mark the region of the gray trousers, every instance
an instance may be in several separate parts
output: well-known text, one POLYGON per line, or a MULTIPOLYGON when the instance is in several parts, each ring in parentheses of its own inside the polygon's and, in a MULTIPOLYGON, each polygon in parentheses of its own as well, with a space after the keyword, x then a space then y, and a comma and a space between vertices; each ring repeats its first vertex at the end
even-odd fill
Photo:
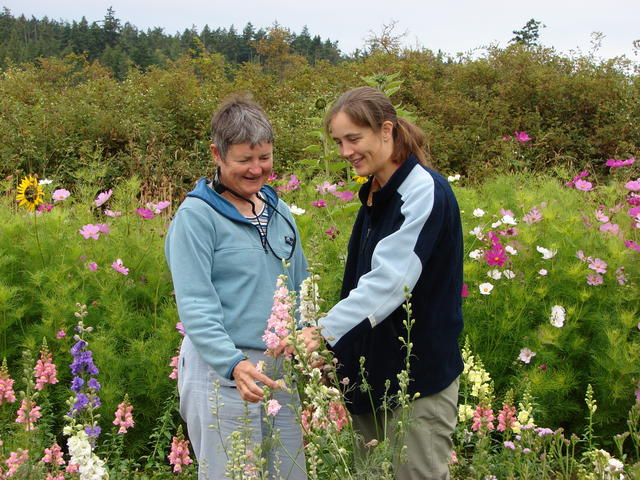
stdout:
MULTIPOLYGON (((283 406, 276 416, 267 416, 262 403, 247 403, 241 399, 234 382, 221 376, 200 357, 189 338, 185 336, 181 347, 178 368, 178 387, 180 398, 180 413, 187 425, 189 439, 198 461, 198 480, 224 480, 230 450, 230 436, 235 432, 249 432, 250 440, 247 445, 249 456, 249 463, 256 445, 262 447, 262 455, 270 471, 269 479, 307 480, 301 428, 292 410, 287 406, 299 403, 295 390, 291 393, 284 391, 274 392, 273 397, 283 406), (270 440, 275 433, 276 443, 270 440)), ((273 371, 275 360, 256 350, 243 350, 253 364, 262 359, 268 364, 263 373, 275 379, 279 378, 273 371)))
MULTIPOLYGON (((408 460, 404 462, 394 461, 394 472, 397 480, 446 480, 450 478, 448 464, 453 448, 452 436, 457 422, 457 406, 459 383, 459 378, 442 391, 433 395, 421 398, 414 401, 409 423, 410 427, 405 436, 404 443, 407 447, 408 460)), ((357 415, 352 415, 354 429, 363 435, 365 442, 375 439, 381 440, 377 435, 376 431, 380 432, 384 431, 380 414, 375 420, 372 413, 357 415), (376 420, 379 425, 376 429, 376 420)), ((396 411, 387 418, 387 430, 392 429, 396 423, 396 411)), ((366 448, 363 448, 363 454, 366 454, 366 448)))

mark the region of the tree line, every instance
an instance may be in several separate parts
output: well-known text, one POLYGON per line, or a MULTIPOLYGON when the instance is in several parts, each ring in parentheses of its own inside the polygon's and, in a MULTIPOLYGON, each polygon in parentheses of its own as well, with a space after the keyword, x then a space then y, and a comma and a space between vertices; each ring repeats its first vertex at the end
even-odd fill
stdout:
POLYGON ((187 54, 193 55, 219 53, 230 63, 239 64, 246 62, 263 63, 273 51, 277 50, 304 57, 312 65, 323 59, 335 64, 343 58, 338 47, 338 42, 311 35, 306 25, 299 34, 277 24, 267 28, 256 28, 249 21, 240 32, 232 25, 228 28, 212 28, 206 25, 199 31, 194 27, 172 35, 166 34, 162 28, 157 27, 144 31, 117 18, 113 9, 109 8, 104 18, 90 23, 83 15, 81 21, 59 21, 47 18, 27 18, 23 15, 14 17, 9 9, 4 7, 0 15, 0 68, 4 69, 8 66, 32 61, 44 57, 63 57, 69 54, 84 55, 90 63, 97 60, 112 71, 117 78, 123 78, 131 66, 146 70, 152 66, 162 66, 187 54))

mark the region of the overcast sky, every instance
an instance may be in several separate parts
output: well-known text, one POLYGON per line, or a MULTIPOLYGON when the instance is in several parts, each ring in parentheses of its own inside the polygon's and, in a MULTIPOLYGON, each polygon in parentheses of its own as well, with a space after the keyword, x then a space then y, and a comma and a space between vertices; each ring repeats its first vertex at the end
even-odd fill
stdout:
POLYGON ((24 15, 69 21, 80 20, 84 15, 89 22, 102 20, 110 5, 114 8, 116 17, 141 29, 160 27, 169 35, 193 26, 199 30, 206 24, 213 28, 234 26, 240 31, 249 21, 257 28, 271 26, 275 21, 298 34, 306 24, 311 34, 338 41, 342 52, 351 53, 357 48, 362 48, 370 32, 380 32, 382 25, 396 20, 398 33, 408 31, 404 44, 443 51, 452 55, 492 44, 505 47, 513 36, 512 31, 521 29, 531 17, 547 25, 541 31, 540 42, 566 54, 571 50, 588 53, 591 48, 592 32, 600 32, 605 35, 598 55, 607 58, 624 54, 631 59, 640 61, 640 52, 635 56, 632 42, 640 38, 640 0, 541 0, 530 2, 491 0, 397 0, 393 1, 329 0, 311 2, 287 0, 202 1, 190 0, 90 0, 86 3, 75 0, 0 0, 0 5, 8 8, 14 16, 24 15))

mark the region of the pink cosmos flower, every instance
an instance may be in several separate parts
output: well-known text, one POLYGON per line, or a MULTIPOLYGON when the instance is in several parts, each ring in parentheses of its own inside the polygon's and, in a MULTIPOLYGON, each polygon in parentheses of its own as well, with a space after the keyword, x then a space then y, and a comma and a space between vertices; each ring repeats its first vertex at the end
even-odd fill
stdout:
POLYGON ((565 184, 565 186, 570 187, 574 187, 574 186, 576 182, 577 181, 586 177, 589 175, 589 171, 583 171, 579 173, 573 178, 573 179, 565 184))
POLYGON ((144 219, 152 219, 154 218, 154 214, 151 210, 144 208, 141 207, 136 209, 135 213, 144 219))
POLYGON ((529 364, 531 360, 535 355, 536 357, 536 352, 533 351, 526 347, 522 348, 517 359, 527 364, 529 364))
POLYGON ((271 182, 278 178, 278 175, 274 172, 272 170, 272 172, 269 176, 266 181, 269 182, 271 182))
POLYGON ((526 132, 522 131, 524 132, 515 132, 515 137, 518 142, 522 144, 527 142, 531 140, 531 139, 526 132))
POLYGON ((52 199, 55 201, 62 201, 69 197, 70 196, 70 192, 68 190, 64 189, 56 189, 52 194, 52 199))
POLYGON ((600 206, 596 211, 595 215, 597 220, 603 223, 605 223, 609 221, 609 217, 603 213, 603 206, 600 206))
POLYGON ((505 448, 507 448, 511 450, 515 450, 516 448, 516 447, 513 441, 505 441, 503 444, 505 448))
POLYGON ((40 350, 40 358, 38 359, 34 368, 34 375, 36 378, 36 382, 35 389, 39 391, 43 390, 46 384, 54 384, 58 383, 57 374, 57 369, 55 364, 53 364, 51 353, 45 350, 40 350))
POLYGON ((108 201, 112 194, 112 190, 110 188, 108 191, 104 191, 98 194, 97 198, 94 201, 96 207, 101 207, 104 203, 108 201))
POLYGON ((328 193, 335 193, 337 189, 337 184, 332 184, 327 181, 325 181, 321 184, 317 185, 315 189, 322 195, 324 195, 328 193))
POLYGON ((640 244, 632 240, 625 240, 625 246, 629 249, 633 250, 638 251, 640 252, 640 244))
POLYGON ((124 401, 119 404, 116 412, 115 413, 115 418, 112 423, 115 425, 119 426, 118 434, 126 434, 128 429, 133 427, 135 423, 133 419, 132 413, 133 407, 130 403, 126 395, 124 401))
POLYGON ((322 208, 327 206, 327 202, 323 199, 319 199, 319 200, 311 202, 311 205, 320 208, 322 208))
POLYGON ((91 239, 97 240, 99 237, 100 231, 100 227, 96 225, 90 224, 85 224, 79 231, 80 234, 86 239, 93 238, 91 239))
POLYGON ((45 454, 41 460, 41 462, 46 463, 53 463, 59 465, 64 465, 65 463, 63 456, 61 447, 55 442, 51 447, 44 450, 45 454))
POLYGON ((600 226, 599 230, 602 232, 607 233, 611 235, 617 236, 620 232, 619 231, 619 225, 614 223, 607 222, 600 226))
POLYGON ((59 330, 56 334, 56 338, 59 339, 60 339, 66 336, 66 332, 63 330, 59 330))
MULTIPOLYGON (((298 178, 295 174, 291 174, 288 183, 283 186, 278 187, 277 190, 281 192, 285 192, 295 190, 299 190, 300 188, 299 183, 300 185, 300 181, 298 178)), ((287 176, 283 176, 284 179, 287 176)))
POLYGON ((633 164, 636 160, 635 158, 631 158, 624 160, 616 160, 612 158, 606 161, 605 165, 608 166, 612 168, 617 168, 627 166, 633 164))
POLYGON ((343 191, 337 192, 333 192, 334 196, 335 196, 341 200, 347 202, 353 200, 354 196, 355 196, 354 192, 347 190, 343 191))
POLYGON ((118 211, 114 211, 107 209, 106 209, 102 212, 106 215, 112 217, 117 217, 122 215, 122 212, 118 211))
POLYGON ((632 218, 638 216, 636 215, 640 215, 640 206, 636 206, 629 208, 629 210, 627 211, 627 215, 632 218))
POLYGON ((105 234, 106 234, 110 233, 110 229, 108 225, 106 224, 96 224, 95 227, 97 227, 100 233, 105 234))
POLYGON ((122 259, 118 258, 117 260, 112 263, 111 267, 118 272, 124 275, 128 275, 129 271, 129 269, 123 265, 122 259))
POLYGON ((172 204, 171 203, 170 201, 161 201, 156 204, 155 204, 151 202, 146 203, 146 207, 151 210, 156 214, 162 213, 160 212, 172 204))
POLYGON ((89 263, 87 267, 90 271, 95 271, 99 268, 97 263, 93 261, 89 263))
POLYGON ((270 416, 276 416, 280 410, 281 409, 281 405, 277 400, 273 399, 272 399, 267 402, 267 414, 270 416))
POLYGON ((31 400, 29 401, 25 398, 23 398, 21 405, 17 413, 16 423, 20 423, 25 425, 25 431, 31 431, 36 429, 35 423, 36 423, 38 419, 42 417, 41 407, 36 405, 35 401, 31 400))
POLYGON ((626 188, 631 191, 636 191, 640 190, 640 178, 639 178, 634 181, 630 181, 625 184, 625 188, 626 188))
POLYGON ((588 191, 592 190, 593 186, 594 185, 590 182, 585 180, 580 179, 576 181, 575 180, 574 186, 575 184, 575 188, 581 191, 588 191))
POLYGON ((325 231, 324 234, 331 236, 335 234, 336 230, 334 225, 332 225, 329 230, 325 231))
POLYGON ((37 206, 37 211, 40 213, 50 212, 54 207, 53 204, 46 202, 48 203, 43 203, 37 206))
POLYGON ((522 219, 525 223, 530 224, 537 223, 541 221, 543 217, 541 212, 538 207, 534 206, 529 212, 522 217, 522 219))
POLYGON ((607 272, 607 268, 608 264, 603 260, 599 258, 594 258, 596 259, 591 260, 588 266, 591 269, 598 273, 604 274, 607 272))
POLYGON ((603 278, 600 274, 596 273, 592 274, 587 275, 587 284, 590 285, 595 286, 603 284, 603 278))

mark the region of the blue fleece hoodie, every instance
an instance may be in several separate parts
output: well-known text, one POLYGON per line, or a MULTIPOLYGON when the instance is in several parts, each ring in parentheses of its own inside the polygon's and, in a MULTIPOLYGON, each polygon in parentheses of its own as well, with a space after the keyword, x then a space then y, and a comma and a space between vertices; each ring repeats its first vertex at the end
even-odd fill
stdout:
POLYGON ((277 277, 284 272, 288 275, 288 289, 297 291, 306 274, 307 263, 302 250, 296 225, 286 204, 278 199, 276 192, 269 186, 262 187, 261 193, 268 203, 269 219, 267 227, 268 245, 263 245, 258 229, 228 201, 212 189, 203 177, 180 206, 170 226, 165 245, 165 253, 172 276, 179 315, 187 334, 203 359, 221 375, 230 379, 234 366, 244 358, 241 348, 266 349, 262 338, 271 310, 277 277), (286 272, 280 259, 288 256, 295 247, 286 272))

